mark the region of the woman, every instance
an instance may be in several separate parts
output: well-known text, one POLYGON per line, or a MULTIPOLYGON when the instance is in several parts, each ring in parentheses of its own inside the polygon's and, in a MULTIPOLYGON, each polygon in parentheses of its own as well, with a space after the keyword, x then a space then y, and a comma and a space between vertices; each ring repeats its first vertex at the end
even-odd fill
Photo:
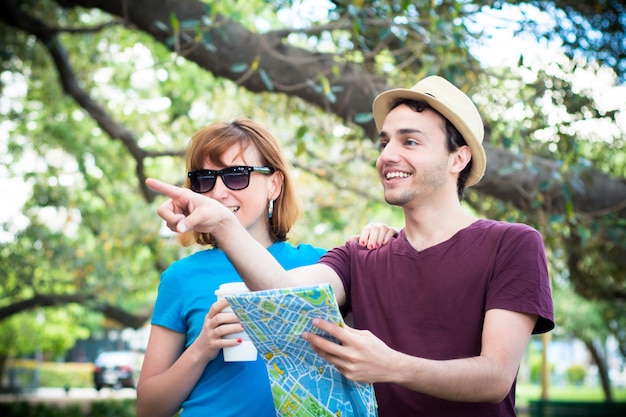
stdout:
MULTIPOLYGON (((221 337, 243 330, 234 314, 220 312, 229 305, 224 299, 216 301, 215 290, 224 282, 242 281, 235 269, 210 235, 194 232, 183 235, 183 244, 199 243, 210 247, 173 263, 162 275, 153 314, 151 332, 137 389, 137 417, 172 416, 182 408, 182 416, 276 416, 266 369, 262 359, 250 362, 224 362, 222 348, 237 345, 240 340, 221 337)), ((201 130, 193 136, 187 151, 188 187, 220 202, 231 209, 250 234, 270 251, 283 266, 290 268, 315 263, 325 250, 306 245, 293 246, 286 242, 288 232, 298 216, 298 207, 289 164, 283 156, 277 140, 263 127, 247 119, 239 119, 228 123, 216 123, 201 130)), ((361 243, 370 247, 387 241, 397 231, 384 225, 369 225, 358 238, 361 243)))

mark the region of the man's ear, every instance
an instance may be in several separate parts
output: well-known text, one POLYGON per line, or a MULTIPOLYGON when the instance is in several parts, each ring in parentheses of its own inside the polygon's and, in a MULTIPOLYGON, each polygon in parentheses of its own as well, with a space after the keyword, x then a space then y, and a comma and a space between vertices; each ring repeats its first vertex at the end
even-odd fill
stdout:
POLYGON ((463 171, 463 170, 469 163, 471 159, 471 151, 468 145, 464 145, 458 149, 454 152, 451 167, 451 171, 458 174, 463 171))

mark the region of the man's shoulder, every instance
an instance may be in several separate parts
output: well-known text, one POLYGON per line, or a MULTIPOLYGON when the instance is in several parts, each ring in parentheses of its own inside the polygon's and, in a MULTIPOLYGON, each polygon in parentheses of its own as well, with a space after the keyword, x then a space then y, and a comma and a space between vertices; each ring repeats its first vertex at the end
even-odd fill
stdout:
POLYGON ((489 219, 479 219, 470 226, 470 229, 483 230, 489 231, 495 233, 511 233, 515 234, 532 233, 539 233, 536 229, 529 225, 522 223, 504 221, 489 219))
POLYGON ((510 222, 486 219, 482 219, 477 221, 469 228, 473 230, 474 236, 469 235, 470 239, 479 238, 483 241, 495 242, 498 246, 503 245, 515 247, 527 247, 531 246, 539 248, 543 246, 543 238, 539 231, 529 225, 522 223, 510 222))
POLYGON ((355 241, 350 241, 346 242, 342 245, 330 249, 325 257, 336 256, 349 258, 356 260, 371 259, 376 259, 380 260, 381 257, 397 254, 401 250, 406 247, 410 248, 410 245, 407 240, 404 229, 402 229, 386 243, 374 248, 368 248, 355 241))

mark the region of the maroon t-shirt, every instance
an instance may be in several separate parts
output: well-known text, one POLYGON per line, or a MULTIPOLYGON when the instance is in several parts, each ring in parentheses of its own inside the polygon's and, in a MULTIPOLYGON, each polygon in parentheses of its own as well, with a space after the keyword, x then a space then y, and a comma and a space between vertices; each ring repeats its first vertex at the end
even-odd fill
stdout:
MULTIPOLYGON (((439 360, 473 357, 480 355, 483 321, 487 310, 496 308, 539 315, 534 334, 550 331, 555 325, 549 277, 542 238, 536 230, 526 225, 484 220, 478 220, 446 241, 422 251, 415 250, 409 243, 403 230, 386 245, 371 251, 353 242, 330 251, 319 261, 334 269, 343 282, 346 293, 345 311, 353 313, 354 328, 369 330, 394 349, 418 357, 439 360)), ((515 383, 505 401, 497 404, 446 401, 413 391, 396 384, 378 383, 374 385, 380 417, 424 416, 433 417, 451 417, 514 416, 515 383)))

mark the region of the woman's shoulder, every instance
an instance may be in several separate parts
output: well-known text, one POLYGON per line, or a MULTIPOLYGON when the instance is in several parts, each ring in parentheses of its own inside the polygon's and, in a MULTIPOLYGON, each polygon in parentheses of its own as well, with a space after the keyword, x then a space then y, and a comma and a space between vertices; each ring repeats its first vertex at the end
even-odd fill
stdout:
POLYGON ((214 263, 227 261, 228 259, 223 251, 213 248, 208 249, 201 249, 191 253, 184 257, 176 260, 171 263, 165 271, 178 271, 191 268, 194 268, 198 265, 204 266, 208 263, 214 263))
POLYGON ((299 243, 295 244, 291 242, 287 241, 283 241, 281 242, 276 242, 270 247, 270 251, 275 250, 280 251, 284 250, 294 252, 307 252, 324 253, 328 250, 321 248, 317 247, 313 245, 305 243, 299 243))
POLYGON ((286 241, 284 242, 275 242, 269 249, 270 253, 280 262, 288 259, 301 261, 301 264, 308 264, 317 262, 318 259, 327 252, 325 249, 319 248, 309 244, 304 243, 294 244, 286 241))

